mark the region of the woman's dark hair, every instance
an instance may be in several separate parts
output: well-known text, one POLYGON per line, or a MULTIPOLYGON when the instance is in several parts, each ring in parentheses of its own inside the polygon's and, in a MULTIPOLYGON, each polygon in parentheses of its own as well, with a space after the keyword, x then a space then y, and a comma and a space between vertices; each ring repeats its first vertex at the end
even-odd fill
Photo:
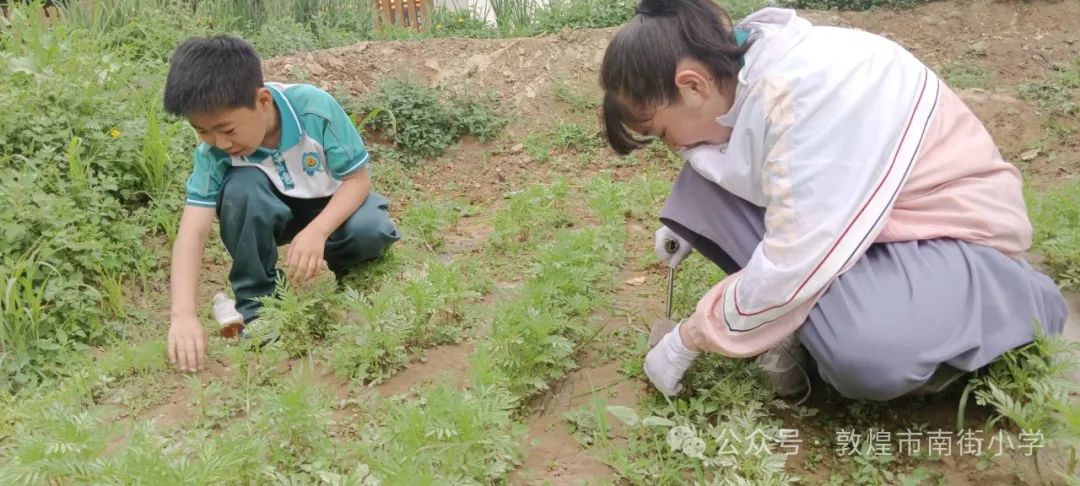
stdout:
POLYGON ((713 0, 642 0, 637 8, 637 14, 613 38, 606 49, 601 68, 601 86, 605 93, 602 107, 606 136, 611 147, 619 154, 626 154, 643 146, 647 141, 635 137, 627 128, 627 124, 643 123, 640 113, 644 110, 678 101, 679 95, 674 79, 679 60, 690 58, 702 62, 712 70, 712 74, 721 80, 733 78, 739 70, 742 59, 750 44, 738 45, 729 15, 713 0))

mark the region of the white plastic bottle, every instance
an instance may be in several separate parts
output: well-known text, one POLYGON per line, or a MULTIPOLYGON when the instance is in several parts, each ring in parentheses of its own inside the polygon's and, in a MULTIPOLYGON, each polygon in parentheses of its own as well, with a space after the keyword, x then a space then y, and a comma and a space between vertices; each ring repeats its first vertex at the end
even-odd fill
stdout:
POLYGON ((223 327, 231 325, 243 323, 243 317, 235 308, 235 301, 230 298, 222 292, 219 292, 213 296, 213 315, 216 321, 223 327))

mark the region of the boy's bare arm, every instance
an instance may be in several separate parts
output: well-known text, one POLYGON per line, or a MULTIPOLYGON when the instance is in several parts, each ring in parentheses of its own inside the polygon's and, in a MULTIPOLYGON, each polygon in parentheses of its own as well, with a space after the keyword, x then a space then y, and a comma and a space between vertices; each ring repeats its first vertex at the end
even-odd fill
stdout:
POLYGON ((182 371, 194 371, 201 370, 205 361, 206 345, 206 333, 197 316, 197 292, 204 248, 216 215, 215 209, 187 206, 182 214, 172 256, 171 269, 171 323, 168 338, 167 348, 170 362, 178 365, 182 371))
POLYGON ((301 282, 314 276, 321 267, 326 239, 364 203, 371 189, 371 182, 366 166, 344 178, 341 186, 336 191, 323 211, 294 238, 288 249, 287 262, 288 276, 301 282))

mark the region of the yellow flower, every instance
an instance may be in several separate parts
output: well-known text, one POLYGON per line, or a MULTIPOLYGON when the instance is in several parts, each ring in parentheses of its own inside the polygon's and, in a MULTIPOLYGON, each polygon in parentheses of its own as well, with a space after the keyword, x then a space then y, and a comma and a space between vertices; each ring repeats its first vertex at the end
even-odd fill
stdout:
POLYGON ((118 139, 121 135, 120 129, 114 128, 110 131, 110 136, 114 139, 118 139))
POLYGON ((458 17, 457 20, 458 23, 464 23, 464 18, 462 17, 458 17))

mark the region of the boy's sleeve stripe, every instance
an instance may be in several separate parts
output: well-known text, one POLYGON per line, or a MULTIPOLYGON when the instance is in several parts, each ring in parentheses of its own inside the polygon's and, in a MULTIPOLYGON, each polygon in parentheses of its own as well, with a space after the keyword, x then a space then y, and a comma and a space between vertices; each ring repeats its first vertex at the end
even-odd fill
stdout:
POLYGON ((363 157, 348 168, 340 173, 341 177, 342 176, 348 175, 356 171, 368 162, 370 158, 370 154, 365 151, 363 157))
POLYGON ((188 197, 186 200, 186 204, 189 205, 203 207, 216 207, 216 201, 210 201, 195 199, 188 197))

